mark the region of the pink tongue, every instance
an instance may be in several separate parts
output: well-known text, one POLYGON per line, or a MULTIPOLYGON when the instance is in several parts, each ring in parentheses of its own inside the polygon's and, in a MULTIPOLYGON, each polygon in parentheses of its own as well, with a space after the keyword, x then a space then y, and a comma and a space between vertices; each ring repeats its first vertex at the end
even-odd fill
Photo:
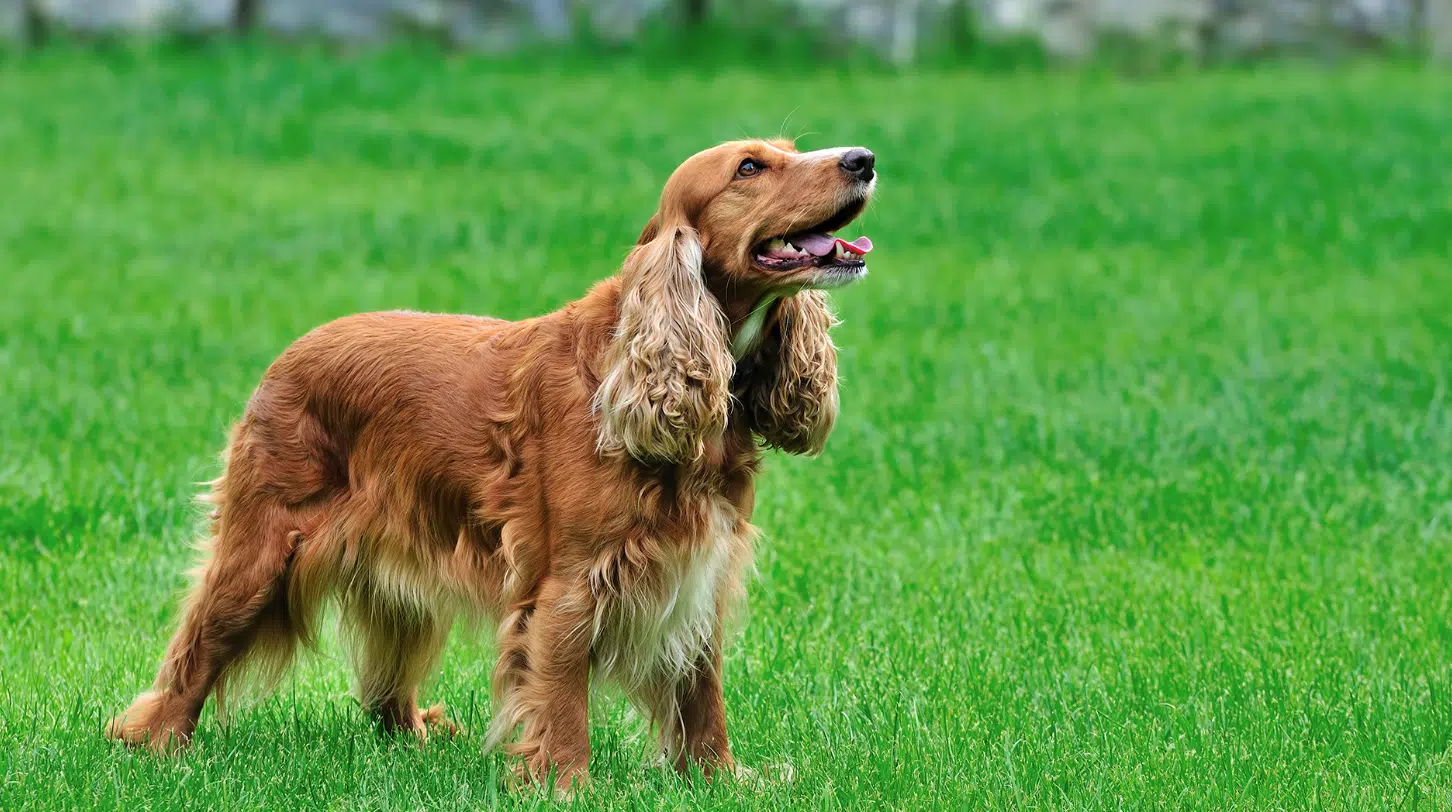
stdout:
POLYGON ((834 252, 836 246, 840 243, 859 254, 866 254, 872 250, 872 241, 864 236, 852 242, 821 234, 809 233, 796 235, 789 238, 788 242, 815 256, 826 256, 834 252))

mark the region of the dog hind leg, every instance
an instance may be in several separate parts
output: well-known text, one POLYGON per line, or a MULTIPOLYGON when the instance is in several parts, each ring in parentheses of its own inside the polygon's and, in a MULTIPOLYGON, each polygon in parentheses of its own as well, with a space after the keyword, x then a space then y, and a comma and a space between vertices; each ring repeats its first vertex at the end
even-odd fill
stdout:
POLYGON ((183 618, 168 647, 152 689, 138 696, 127 710, 110 721, 105 734, 132 746, 143 746, 165 753, 189 741, 207 698, 247 659, 264 664, 279 673, 290 657, 296 637, 288 611, 285 584, 289 560, 302 539, 288 511, 257 498, 220 504, 198 576, 185 604, 183 618))
POLYGON ((404 607, 395 602, 364 593, 350 595, 343 604, 343 626, 345 635, 350 641, 359 697, 364 708, 374 715, 384 730, 390 733, 408 731, 423 741, 431 727, 450 736, 461 729, 446 716, 443 704, 420 710, 417 698, 419 686, 434 671, 447 639, 453 618, 418 607, 404 607))

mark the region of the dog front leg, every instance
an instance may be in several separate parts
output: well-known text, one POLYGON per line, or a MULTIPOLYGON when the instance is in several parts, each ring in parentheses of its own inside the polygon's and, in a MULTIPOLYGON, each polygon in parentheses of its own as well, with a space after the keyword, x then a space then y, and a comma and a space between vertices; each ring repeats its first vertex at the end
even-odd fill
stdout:
POLYGON ((721 674, 721 656, 713 650, 701 654, 701 661, 692 676, 678 687, 679 739, 673 742, 671 731, 663 731, 668 754, 674 756, 674 767, 684 773, 695 762, 708 777, 718 771, 733 772, 734 765, 726 730, 725 710, 721 674))
POLYGON ((566 795, 582 786, 587 778, 590 747, 588 728, 589 651, 593 601, 588 594, 574 594, 559 578, 545 581, 532 605, 517 610, 503 629, 500 643, 502 680, 495 678, 501 704, 496 715, 496 738, 517 726, 523 727, 518 741, 507 749, 520 759, 515 775, 543 786, 553 779, 556 791, 566 795))

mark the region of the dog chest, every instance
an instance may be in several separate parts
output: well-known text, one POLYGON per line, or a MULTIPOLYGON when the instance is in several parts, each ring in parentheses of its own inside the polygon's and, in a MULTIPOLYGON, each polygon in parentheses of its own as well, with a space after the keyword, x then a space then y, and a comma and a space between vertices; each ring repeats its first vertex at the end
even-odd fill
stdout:
POLYGON ((724 504, 714 510, 708 536, 683 549, 665 549, 666 554, 646 565, 650 570, 630 586, 598 597, 593 650, 597 669, 609 678, 628 686, 665 677, 683 677, 696 667, 717 629, 724 591, 733 581, 738 549, 744 541, 736 530, 735 510, 724 504))

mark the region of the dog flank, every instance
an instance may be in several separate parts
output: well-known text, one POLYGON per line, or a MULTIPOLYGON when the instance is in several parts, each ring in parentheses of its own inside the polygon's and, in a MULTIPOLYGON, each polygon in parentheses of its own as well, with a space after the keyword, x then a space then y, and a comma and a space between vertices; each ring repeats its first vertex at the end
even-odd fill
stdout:
POLYGON ((507 748, 522 779, 572 788, 586 780, 590 750, 587 709, 591 680, 617 684, 654 724, 662 756, 677 769, 734 770, 726 728, 720 659, 752 559, 754 486, 763 444, 794 453, 820 453, 837 415, 836 352, 826 332, 834 322, 823 289, 862 276, 866 268, 825 257, 788 269, 764 267, 756 249, 764 240, 811 226, 816 246, 864 208, 873 188, 872 168, 848 167, 842 150, 797 155, 786 142, 731 142, 695 155, 674 173, 622 271, 556 312, 516 322, 481 317, 402 312, 356 314, 321 326, 296 341, 269 366, 231 435, 220 475, 203 499, 212 509, 193 583, 153 685, 106 726, 108 737, 167 753, 189 741, 206 700, 237 686, 274 686, 300 646, 314 646, 324 606, 336 604, 360 702, 385 729, 418 736, 457 730, 440 706, 421 707, 418 694, 458 617, 492 620, 497 644, 487 745, 507 748), (758 337, 739 363, 731 354, 733 337, 756 308, 758 337), (738 178, 737 167, 748 157, 770 168, 760 177, 738 178))

